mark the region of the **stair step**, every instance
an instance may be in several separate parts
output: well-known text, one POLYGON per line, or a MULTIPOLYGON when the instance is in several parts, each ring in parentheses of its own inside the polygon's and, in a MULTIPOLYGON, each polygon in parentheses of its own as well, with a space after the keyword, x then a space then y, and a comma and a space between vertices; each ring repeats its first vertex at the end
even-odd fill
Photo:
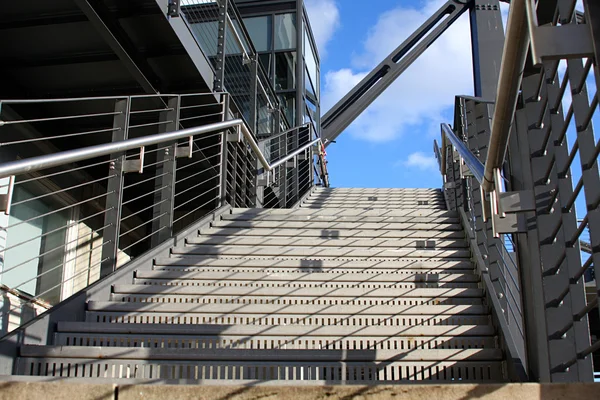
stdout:
POLYGON ((445 209, 445 202, 440 199, 421 199, 417 198, 395 199, 379 199, 373 196, 371 200, 367 199, 352 198, 348 199, 337 199, 333 198, 325 199, 307 198, 302 203, 302 208, 306 205, 320 205, 324 207, 331 207, 337 205, 363 207, 370 207, 374 205, 384 205, 388 208, 402 209, 407 208, 413 208, 417 206, 425 208, 441 209, 445 209))
POLYGON ((350 326, 275 326, 235 325, 212 325, 194 324, 190 325, 158 324, 126 324, 75 322, 61 322, 57 326, 57 332, 93 333, 108 334, 114 333, 170 335, 192 335, 201 336, 205 335, 226 337, 231 335, 238 336, 260 336, 265 335, 292 338, 301 338, 305 336, 319 337, 324 336, 355 337, 385 337, 389 338, 398 337, 460 337, 467 336, 476 337, 495 336, 495 331, 492 325, 432 326, 415 326, 411 327, 377 326, 362 327, 350 326))
POLYGON ((217 281, 213 280, 189 280, 183 279, 179 280, 167 279, 145 279, 135 278, 134 283, 140 285, 187 286, 228 287, 226 286, 269 287, 306 288, 311 288, 315 287, 336 289, 339 288, 362 288, 366 289, 397 288, 411 289, 422 288, 441 288, 445 289, 458 288, 471 288, 476 289, 479 287, 478 283, 460 282, 407 282, 393 283, 371 282, 347 282, 311 281, 298 282, 289 280, 285 281, 237 281, 221 280, 217 281))
POLYGON ((367 238, 353 239, 321 238, 315 239, 297 238, 293 236, 284 237, 274 236, 257 237, 200 236, 186 239, 187 245, 194 246, 198 245, 209 246, 251 246, 255 247, 264 246, 270 247, 275 246, 279 248, 298 247, 327 248, 335 247, 342 248, 372 248, 383 249, 387 248, 402 249, 464 249, 468 247, 467 242, 463 240, 443 239, 431 239, 427 240, 409 239, 365 239, 367 238))
MULTIPOLYGON (((391 205, 383 204, 379 204, 375 202, 371 204, 354 204, 350 203, 330 204, 329 205, 316 203, 314 204, 302 204, 301 207, 307 209, 315 209, 330 208, 335 209, 340 208, 355 209, 360 210, 383 209, 389 209, 391 205)), ((398 205, 395 207, 401 208, 407 210, 419 210, 423 209, 428 210, 428 209, 435 210, 444 210, 446 206, 438 205, 418 205, 416 201, 415 203, 398 205)))
POLYGON ((337 204, 352 205, 368 207, 372 205, 385 205, 391 208, 401 209, 408 206, 411 207, 415 205, 421 206, 425 208, 429 207, 434 208, 438 207, 445 208, 445 201, 441 198, 421 198, 417 197, 397 198, 382 198, 375 196, 370 197, 333 198, 321 198, 309 197, 302 202, 302 205, 310 204, 315 205, 322 205, 326 207, 337 204))
POLYGON ((409 230, 402 231, 392 230, 351 230, 297 229, 289 229, 281 228, 275 229, 253 228, 203 228, 199 230, 199 234, 203 236, 227 236, 232 237, 237 236, 276 237, 305 237, 337 239, 363 238, 372 239, 431 239, 435 240, 448 239, 464 239, 465 235, 462 231, 443 231, 409 230))
POLYGON ((317 188, 314 193, 362 193, 366 192, 381 193, 441 193, 440 189, 424 188, 317 188))
POLYGON ((366 305, 483 305, 483 297, 410 297, 398 298, 394 297, 356 298, 329 296, 325 298, 316 296, 294 296, 290 295, 285 297, 260 295, 255 297, 250 295, 242 297, 234 295, 227 296, 221 295, 201 295, 197 296, 176 294, 148 294, 114 293, 110 295, 110 301, 117 301, 141 303, 174 303, 178 302, 196 304, 258 304, 305 305, 311 307, 315 305, 332 305, 341 304, 366 305))
POLYGON ((302 305, 254 304, 245 305, 235 304, 155 303, 138 303, 95 301, 90 301, 87 305, 88 311, 122 312, 143 312, 178 313, 185 312, 189 313, 220 314, 236 313, 241 314, 255 314, 262 313, 267 314, 284 313, 290 315, 339 315, 343 314, 356 315, 380 315, 399 316, 439 315, 483 315, 488 313, 488 307, 479 305, 448 306, 443 305, 409 306, 393 306, 389 305, 367 306, 345 305, 316 305, 308 309, 302 305))
POLYGON ((283 273, 237 272, 225 272, 201 270, 196 272, 174 271, 135 271, 135 278, 140 280, 149 279, 172 280, 176 281, 185 280, 218 281, 265 282, 306 283, 310 282, 325 283, 351 283, 355 284, 364 283, 372 284, 383 283, 387 284, 406 283, 446 283, 450 282, 457 283, 479 283, 479 277, 474 274, 424 274, 402 275, 390 273, 379 274, 353 273, 318 272, 306 273, 299 272, 283 273))
POLYGON ((393 209, 361 210, 343 209, 337 210, 333 208, 318 210, 298 208, 300 209, 261 209, 233 208, 230 214, 223 214, 222 217, 226 218, 232 215, 243 215, 252 218, 260 218, 265 215, 283 215, 291 217, 300 216, 326 216, 338 218, 355 216, 364 217, 430 217, 437 218, 445 217, 458 218, 459 214, 455 211, 441 210, 432 210, 426 209, 420 210, 408 209, 410 210, 398 209, 393 209))
POLYGON ((446 349, 424 350, 353 350, 341 352, 336 350, 291 350, 279 349, 275 350, 263 349, 181 349, 159 348, 131 348, 126 351, 120 348, 102 347, 56 346, 23 345, 20 349, 20 357, 43 358, 67 358, 96 360, 100 359, 123 360, 157 360, 196 361, 289 361, 298 362, 305 361, 328 362, 387 361, 395 359, 401 359, 405 361, 434 361, 438 360, 455 361, 493 361, 500 360, 502 356, 501 351, 496 349, 446 349))
POLYGON ((241 214, 225 214, 221 216, 221 221, 268 221, 313 222, 327 222, 333 224, 348 222, 356 222, 374 224, 400 223, 425 225, 430 224, 443 226, 444 224, 451 225, 455 225, 460 223, 459 217, 451 216, 391 216, 385 215, 379 216, 357 215, 348 215, 344 216, 326 215, 296 214, 268 214, 251 215, 241 214))
POLYGON ((379 193, 375 194, 357 193, 348 193, 344 194, 340 193, 336 194, 332 193, 325 193, 317 192, 310 195, 307 199, 319 199, 323 200, 334 199, 357 199, 366 201, 379 200, 383 199, 385 200, 408 199, 429 200, 427 199, 436 200, 444 200, 443 194, 439 193, 379 193))
POLYGON ((210 296, 270 296, 319 297, 358 297, 362 298, 373 297, 405 298, 416 297, 430 298, 447 297, 483 297, 482 289, 414 289, 382 288, 378 289, 362 288, 321 288, 317 287, 311 288, 266 287, 230 286, 221 287, 203 286, 176 286, 154 285, 127 285, 119 284, 113 286, 113 293, 120 294, 153 294, 162 295, 173 294, 191 296, 195 295, 210 296))
POLYGON ((425 224, 405 222, 376 223, 360 222, 332 222, 316 220, 305 221, 267 220, 230 220, 214 221, 210 226, 221 228, 258 228, 277 229, 281 228, 290 229, 317 229, 326 230, 330 232, 338 230, 373 230, 377 231, 381 230, 412 231, 416 230, 433 231, 458 231, 463 232, 461 224, 429 223, 425 224))
POLYGON ((300 337, 296 335, 289 337, 262 335, 257 336, 237 335, 178 335, 150 334, 143 332, 122 334, 118 333, 92 333, 60 332, 55 334, 54 345, 82 346, 133 347, 164 348, 229 348, 270 349, 335 349, 342 350, 365 349, 448 349, 494 348, 497 340, 492 336, 459 336, 455 337, 447 336, 422 336, 414 337, 406 336, 380 337, 359 335, 359 337, 351 336, 314 336, 307 334, 300 337))
POLYGON ((222 258, 181 255, 176 257, 160 257, 154 260, 155 268, 162 266, 169 267, 181 267, 185 268, 196 267, 205 267, 235 269, 243 268, 284 269, 291 269, 304 272, 309 271, 329 271, 378 273, 393 272, 400 273, 404 270, 410 271, 417 270, 427 273, 436 273, 474 271, 473 264, 467 260, 431 260, 417 259, 383 260, 378 261, 370 260, 325 260, 291 259, 284 260, 268 259, 234 258, 222 258))
POLYGON ((325 258, 348 259, 360 258, 367 259, 385 259, 418 258, 432 259, 439 258, 469 259, 471 250, 465 249, 437 250, 399 249, 359 248, 337 247, 311 247, 249 246, 221 245, 217 246, 211 245, 190 245, 186 246, 175 247, 171 250, 172 254, 228 256, 234 255, 248 257, 272 257, 283 258, 287 257, 316 258, 320 259, 325 258))
POLYGON ((254 314, 244 314, 233 312, 226 315, 222 314, 218 315, 195 312, 180 312, 176 314, 155 311, 149 312, 127 311, 87 311, 86 316, 86 322, 101 322, 125 324, 133 323, 152 324, 156 323, 177 324, 214 324, 221 325, 230 324, 267 326, 280 325, 309 326, 340 326, 344 325, 355 326, 434 326, 486 325, 490 323, 488 315, 439 315, 427 314, 416 316, 394 316, 354 315, 341 313, 334 315, 306 315, 302 316, 280 312, 273 314, 258 313, 254 314))

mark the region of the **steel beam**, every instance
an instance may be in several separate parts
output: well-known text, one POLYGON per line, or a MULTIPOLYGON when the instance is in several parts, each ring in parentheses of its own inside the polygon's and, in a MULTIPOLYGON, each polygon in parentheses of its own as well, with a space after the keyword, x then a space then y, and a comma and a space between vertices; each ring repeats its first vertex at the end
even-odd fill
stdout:
POLYGON ((504 43, 504 34, 502 17, 498 0, 474 0, 470 13, 471 39, 473 63, 474 91, 475 96, 485 100, 494 101, 496 95, 498 84, 498 79, 500 72, 501 59, 504 43))
POLYGON ((134 46, 129 40, 126 34, 107 8, 101 1, 95 0, 74 0, 77 5, 82 11, 105 41, 123 63, 125 67, 146 93, 157 93, 152 81, 158 83, 159 80, 145 59, 139 56, 134 46))
MULTIPOLYGON (((111 162, 110 168, 108 173, 112 176, 108 179, 105 209, 104 229, 102 233, 103 246, 102 247, 102 261, 100 271, 100 278, 105 277, 116 270, 122 208, 124 179, 123 166, 125 159, 125 150, 111 155, 110 159, 115 161, 111 162)), ((115 111, 119 113, 114 117, 113 127, 117 130, 113 131, 112 142, 117 142, 126 140, 128 135, 128 124, 130 103, 129 99, 116 100, 115 111)))
POLYGON ((470 7, 470 2, 462 2, 450 0, 435 13, 381 63, 334 106, 324 115, 322 122, 322 137, 326 147, 333 141, 371 104, 428 48, 470 7))

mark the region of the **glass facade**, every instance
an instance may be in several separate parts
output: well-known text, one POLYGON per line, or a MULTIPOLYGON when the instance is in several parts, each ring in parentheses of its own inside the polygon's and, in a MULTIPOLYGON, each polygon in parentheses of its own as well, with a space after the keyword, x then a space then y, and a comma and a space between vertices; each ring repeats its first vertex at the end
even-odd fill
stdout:
POLYGON ((244 18, 244 23, 249 34, 253 42, 255 49, 260 52, 270 51, 273 43, 272 28, 272 16, 261 16, 259 17, 244 18))
MULTIPOLYGON (((303 0, 297 0, 293 2, 284 2, 272 0, 235 0, 244 24, 257 52, 260 64, 280 100, 283 111, 291 127, 307 123, 313 123, 316 132, 320 132, 320 71, 318 54, 303 4, 303 0)), ((225 87, 233 96, 244 114, 249 107, 248 86, 245 82, 251 80, 250 76, 246 76, 250 70, 242 56, 242 50, 234 40, 228 40, 226 45, 225 76, 225 87)), ((188 14, 196 18, 192 27, 204 51, 216 65, 217 42, 214 37, 219 28, 216 20, 206 20, 208 9, 199 9, 188 14)), ((227 37, 231 38, 235 34, 228 29, 227 37)), ((238 28, 240 23, 236 19, 233 24, 238 28)))
POLYGON ((274 33, 275 37, 275 50, 279 50, 296 49, 296 15, 292 13, 275 15, 274 33))
POLYGON ((249 0, 245 1, 236 1, 250 36, 258 52, 261 64, 268 76, 279 98, 285 114, 291 126, 307 123, 313 123, 316 131, 320 132, 320 76, 318 54, 309 28, 307 16, 303 6, 303 0, 298 0, 291 8, 290 3, 285 3, 269 1, 249 0), (261 15, 260 9, 262 5, 272 11, 261 15), (304 10, 300 19, 298 10, 304 10), (297 103, 301 97, 302 103, 297 103))

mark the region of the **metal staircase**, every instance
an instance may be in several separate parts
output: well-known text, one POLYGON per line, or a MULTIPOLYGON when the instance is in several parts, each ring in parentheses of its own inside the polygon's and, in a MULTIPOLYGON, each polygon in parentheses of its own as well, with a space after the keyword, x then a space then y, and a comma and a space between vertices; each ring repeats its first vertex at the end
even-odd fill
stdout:
POLYGON ((496 382, 505 380, 502 351, 498 349, 486 302, 456 213, 446 211, 442 194, 439 190, 399 189, 316 189, 299 209, 233 209, 170 250, 170 256, 156 258, 148 268, 139 268, 130 278, 130 284, 114 284, 109 299, 88 302, 84 322, 59 322, 52 346, 23 345, 15 368, 20 375, 106 379, 129 379, 196 382, 210 380, 297 381, 319 381, 329 383, 395 383, 407 381, 496 382))

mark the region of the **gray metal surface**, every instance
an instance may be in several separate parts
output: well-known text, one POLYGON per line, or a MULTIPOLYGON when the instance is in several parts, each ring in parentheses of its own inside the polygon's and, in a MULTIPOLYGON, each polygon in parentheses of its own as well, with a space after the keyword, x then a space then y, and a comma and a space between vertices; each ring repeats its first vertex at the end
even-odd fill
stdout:
MULTIPOLYGON (((52 343, 45 346, 21 346, 17 374, 28 375, 109 379, 128 377, 187 380, 218 379, 254 379, 287 382, 326 380, 333 383, 395 383, 418 380, 429 381, 493 382, 503 380, 503 352, 496 347, 489 309, 482 301, 484 296, 459 227, 451 223, 435 224, 436 217, 417 217, 432 221, 425 226, 455 226, 455 230, 423 231, 427 238, 410 237, 418 230, 408 221, 406 233, 389 227, 391 219, 411 220, 403 208, 373 214, 366 227, 347 231, 348 238, 319 238, 317 230, 308 228, 312 219, 322 217, 324 226, 336 227, 336 219, 360 221, 361 216, 351 212, 336 216, 329 208, 316 211, 301 208, 293 210, 252 211, 237 209, 173 248, 170 257, 156 258, 152 264, 133 273, 130 283, 113 284, 109 298, 88 302, 84 321, 59 323, 52 343), (265 229, 250 235, 254 223, 275 223, 295 216, 297 226, 285 226, 285 235, 272 235, 265 229), (233 232, 215 226, 219 224, 249 223, 250 227, 236 227, 233 232), (458 237, 437 237, 447 232, 458 233, 458 237)), ((430 205, 443 219, 443 207, 430 205)))

